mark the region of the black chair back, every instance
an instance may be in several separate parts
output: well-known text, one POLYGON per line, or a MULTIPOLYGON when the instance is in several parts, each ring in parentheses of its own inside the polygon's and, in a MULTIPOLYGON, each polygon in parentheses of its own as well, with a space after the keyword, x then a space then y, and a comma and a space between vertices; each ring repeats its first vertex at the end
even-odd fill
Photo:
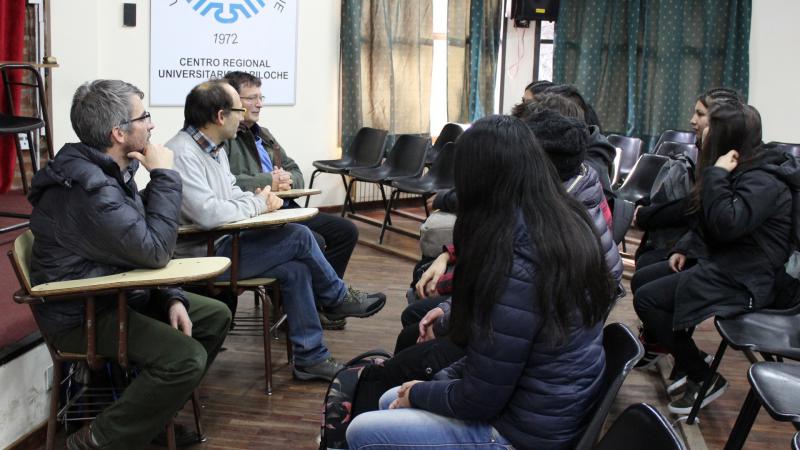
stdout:
POLYGON ((603 344, 606 360, 606 368, 603 379, 603 386, 596 403, 590 414, 590 420, 586 429, 575 448, 579 450, 588 450, 593 448, 602 430, 604 422, 620 388, 628 374, 643 355, 644 349, 638 338, 624 325, 620 323, 613 323, 606 326, 603 331, 603 344))
POLYGON ((461 125, 453 123, 447 123, 440 132, 433 146, 428 150, 425 164, 428 166, 432 165, 445 145, 448 143, 454 142, 460 135, 464 131, 461 125))
POLYGON ((663 415, 650 405, 643 403, 639 403, 630 406, 619 415, 598 444, 594 448, 594 450, 616 450, 620 449, 637 450, 684 450, 686 447, 669 422, 663 415))
POLYGON ((800 157, 800 144, 785 143, 777 142, 771 142, 766 145, 773 146, 778 149, 782 151, 790 153, 796 157, 800 157))
POLYGON ((664 156, 653 154, 643 154, 639 159, 628 177, 616 192, 618 198, 622 198, 632 203, 635 203, 645 197, 649 196, 652 186, 659 171, 668 158, 664 156))
POLYGON ((610 144, 621 150, 614 179, 611 185, 616 185, 622 183, 627 177, 641 154, 643 143, 641 139, 634 137, 630 137, 613 134, 607 137, 610 144))
POLYGON ((656 144, 653 148, 656 149, 664 142, 671 141, 671 142, 688 143, 694 144, 696 141, 696 135, 694 131, 666 130, 661 135, 658 140, 656 144))
POLYGON ((670 157, 670 156, 687 155, 692 161, 696 162, 698 153, 697 146, 692 143, 686 143, 666 141, 656 148, 655 154, 670 157))
POLYGON ((429 140, 423 137, 408 135, 400 135, 392 148, 383 164, 388 170, 383 178, 392 179, 400 177, 412 177, 421 175, 424 166, 426 153, 428 146, 429 140))
POLYGON ((430 168, 423 178, 430 178, 437 189, 446 189, 454 186, 454 175, 455 153, 456 148, 454 142, 449 142, 444 144, 430 168))
POLYGON ((366 127, 362 127, 357 133, 343 158, 350 158, 352 162, 350 165, 357 167, 367 167, 379 165, 384 155, 384 146, 388 131, 366 127))

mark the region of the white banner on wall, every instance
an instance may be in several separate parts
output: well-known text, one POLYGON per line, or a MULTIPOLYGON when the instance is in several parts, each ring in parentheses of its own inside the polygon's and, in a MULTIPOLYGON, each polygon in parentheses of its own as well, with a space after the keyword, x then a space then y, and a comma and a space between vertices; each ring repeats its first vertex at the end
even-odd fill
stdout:
POLYGON ((295 100, 297 26, 297 0, 152 0, 151 5, 150 66, 150 106, 182 106, 190 89, 204 80, 223 77, 226 72, 236 70, 248 72, 262 79, 262 91, 265 97, 265 105, 293 105, 295 100))

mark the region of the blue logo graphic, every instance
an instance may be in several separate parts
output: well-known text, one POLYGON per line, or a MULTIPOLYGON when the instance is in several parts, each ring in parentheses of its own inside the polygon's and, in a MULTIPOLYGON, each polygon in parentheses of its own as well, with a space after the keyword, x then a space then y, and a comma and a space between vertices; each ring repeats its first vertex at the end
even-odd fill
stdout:
POLYGON ((265 0, 234 0, 220 1, 216 0, 212 1, 204 0, 185 0, 191 5, 194 1, 193 10, 204 16, 208 16, 209 12, 213 12, 213 16, 216 21, 223 24, 229 24, 237 22, 243 16, 248 19, 257 14, 266 6, 265 0))

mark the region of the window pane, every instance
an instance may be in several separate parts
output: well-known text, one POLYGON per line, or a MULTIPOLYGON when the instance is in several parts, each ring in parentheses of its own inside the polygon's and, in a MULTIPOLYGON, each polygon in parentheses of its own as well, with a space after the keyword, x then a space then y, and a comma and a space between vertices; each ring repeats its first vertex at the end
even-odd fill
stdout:
POLYGON ((541 80, 552 80, 553 68, 553 44, 540 44, 539 76, 537 77, 541 80))
POLYGON ((541 35, 541 39, 548 40, 554 39, 554 28, 555 22, 542 21, 541 24, 542 30, 541 35))
POLYGON ((447 34, 447 0, 433 0, 433 34, 440 33, 447 34))

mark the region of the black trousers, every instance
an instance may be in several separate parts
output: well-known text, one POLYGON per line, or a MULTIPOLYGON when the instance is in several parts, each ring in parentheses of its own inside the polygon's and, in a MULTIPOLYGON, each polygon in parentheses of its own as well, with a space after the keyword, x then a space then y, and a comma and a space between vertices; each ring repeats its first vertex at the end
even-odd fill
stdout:
POLYGON ((351 256, 358 240, 358 231, 356 226, 349 220, 341 217, 323 213, 319 213, 314 217, 306 221, 300 223, 307 226, 314 234, 324 254, 326 259, 340 278, 343 278, 351 256))
POLYGON ((447 338, 440 338, 420 344, 416 344, 397 353, 382 366, 370 366, 366 368, 360 377, 356 395, 353 404, 353 416, 364 412, 377 410, 379 397, 388 390, 405 382, 415 380, 429 381, 438 372, 465 356, 465 350, 453 343, 447 338))
POLYGON ((673 273, 666 262, 649 265, 639 271, 638 285, 634 294, 634 307, 637 314, 642 321, 646 335, 646 339, 658 342, 668 349, 675 359, 675 365, 676 371, 685 371, 689 379, 698 383, 702 382, 710 370, 703 357, 692 338, 693 329, 681 330, 673 330, 673 318, 675 306, 675 295, 678 282, 681 276, 692 268, 684 269, 684 272, 673 273))

